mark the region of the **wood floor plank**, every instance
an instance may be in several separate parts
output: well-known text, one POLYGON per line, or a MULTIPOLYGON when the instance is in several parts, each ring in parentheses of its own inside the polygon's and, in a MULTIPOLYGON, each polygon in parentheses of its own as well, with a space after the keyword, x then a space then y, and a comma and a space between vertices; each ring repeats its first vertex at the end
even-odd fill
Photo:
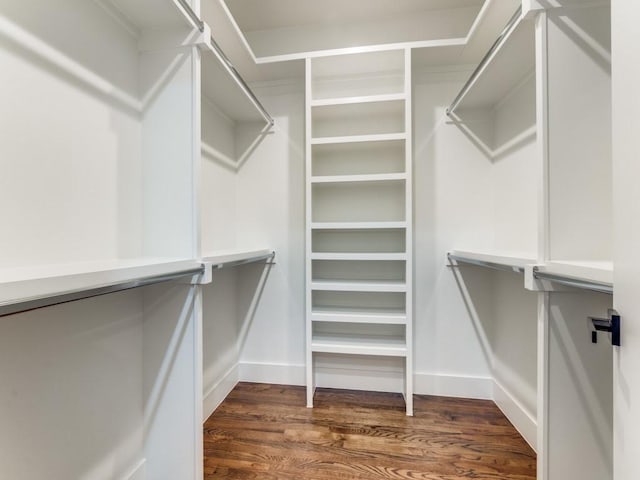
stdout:
POLYGON ((388 480, 415 479, 432 480, 534 480, 536 476, 536 455, 495 405, 489 401, 423 396, 415 396, 415 417, 406 417, 402 397, 396 394, 320 389, 316 392, 313 410, 305 408, 305 387, 239 383, 204 425, 205 479, 388 480))

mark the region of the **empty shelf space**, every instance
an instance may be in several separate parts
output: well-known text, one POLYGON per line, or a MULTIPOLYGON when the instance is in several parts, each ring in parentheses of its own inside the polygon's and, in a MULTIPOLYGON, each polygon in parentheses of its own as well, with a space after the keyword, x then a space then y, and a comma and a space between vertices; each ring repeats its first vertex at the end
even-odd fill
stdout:
POLYGON ((404 357, 407 353, 407 348, 405 339, 401 336, 380 336, 376 335, 368 336, 363 336, 352 334, 331 334, 319 333, 313 335, 311 346, 312 352, 323 353, 350 354, 363 355, 390 356, 397 356, 404 357))
POLYGON ((338 291, 369 292, 406 292, 406 284, 404 281, 372 280, 363 281, 357 280, 332 280, 318 279, 311 282, 311 290, 338 291))
POLYGON ((405 140, 401 140, 389 140, 313 145, 312 150, 312 159, 311 177, 349 175, 382 174, 406 173, 406 157, 405 140))
POLYGON ((317 176, 311 177, 311 183, 351 183, 374 182, 405 181, 407 177, 405 173, 395 173, 391 174, 373 174, 351 175, 337 175, 317 176))
POLYGON ((312 308, 311 315, 311 320, 315 322, 337 322, 383 324, 406 324, 406 313, 404 309, 392 308, 342 307, 323 307, 317 306, 312 308))
POLYGON ((405 65, 404 52, 400 49, 363 54, 343 55, 314 58, 311 65, 312 77, 312 88, 314 101, 326 99, 346 98, 365 95, 369 96, 402 94, 404 90, 404 75, 405 65))
POLYGON ((531 265, 537 263, 534 255, 528 256, 478 252, 454 250, 447 254, 448 259, 458 263, 465 263, 490 268, 502 270, 514 271, 522 273, 526 265, 531 265))
POLYGON ((405 133, 405 100, 390 100, 365 103, 351 104, 341 104, 313 107, 311 114, 312 138, 332 137, 339 134, 354 135, 405 133))
POLYGON ((406 133, 389 133, 385 134, 350 135, 313 138, 311 140, 311 144, 316 145, 351 143, 374 142, 401 140, 406 140, 407 136, 406 133))
POLYGON ((325 252, 315 252, 311 254, 311 260, 336 260, 369 261, 403 261, 407 259, 406 253, 353 253, 349 252, 347 253, 325 252))

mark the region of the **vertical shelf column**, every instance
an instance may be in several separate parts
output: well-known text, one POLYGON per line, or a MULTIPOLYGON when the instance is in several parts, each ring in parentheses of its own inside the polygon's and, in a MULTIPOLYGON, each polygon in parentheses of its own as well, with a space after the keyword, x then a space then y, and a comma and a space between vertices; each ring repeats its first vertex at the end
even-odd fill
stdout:
POLYGON ((311 408, 318 377, 325 386, 404 392, 407 415, 413 415, 412 294, 412 244, 411 53, 407 48, 380 52, 306 59, 306 346, 307 406, 311 408), (381 368, 388 372, 402 370, 402 379, 379 380, 381 368), (333 369, 352 372, 349 380, 326 371, 333 369))

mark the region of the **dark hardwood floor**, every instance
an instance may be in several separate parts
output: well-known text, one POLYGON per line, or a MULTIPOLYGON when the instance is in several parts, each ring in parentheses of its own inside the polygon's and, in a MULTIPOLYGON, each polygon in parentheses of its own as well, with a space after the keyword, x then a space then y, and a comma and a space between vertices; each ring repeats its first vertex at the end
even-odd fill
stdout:
POLYGON ((489 401, 415 395, 415 417, 405 416, 403 398, 397 394, 318 389, 315 396, 315 409, 305 408, 305 387, 240 383, 204 425, 205 479, 328 480, 426 479, 431 480, 478 479, 532 480, 536 478, 536 455, 495 405, 489 401))

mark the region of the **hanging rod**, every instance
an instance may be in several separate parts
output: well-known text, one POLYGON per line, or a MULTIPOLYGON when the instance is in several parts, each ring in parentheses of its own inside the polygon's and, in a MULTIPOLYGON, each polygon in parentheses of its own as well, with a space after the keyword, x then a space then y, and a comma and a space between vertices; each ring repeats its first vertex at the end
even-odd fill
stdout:
MULTIPOLYGON (((236 69, 217 42, 210 36, 211 45, 227 70, 257 109, 271 127, 274 125, 275 121, 260 102, 251 89, 236 69)), ((187 0, 177 0, 202 34, 205 29, 205 24, 194 11, 187 0)))
POLYGON ((479 76, 484 67, 488 64, 494 52, 500 48, 505 39, 521 18, 522 14, 522 5, 520 5, 503 30, 478 65, 446 111, 447 116, 452 115, 454 111, 467 93, 470 90, 471 86, 479 76))
POLYGON ((533 274, 535 279, 547 280, 562 285, 587 290, 613 295, 613 287, 611 284, 585 279, 578 279, 566 276, 560 274, 543 272, 539 271, 538 267, 533 267, 533 274))
POLYGON ((451 263, 452 260, 456 262, 469 264, 497 270, 504 271, 520 273, 524 273, 524 267, 519 265, 513 265, 503 264, 492 262, 475 259, 448 253, 447 257, 451 263))
POLYGON ((75 289, 63 292, 31 297, 27 299, 9 303, 0 304, 0 317, 56 305, 95 297, 132 289, 171 281, 185 277, 203 274, 205 265, 199 264, 196 266, 168 273, 147 276, 115 282, 94 287, 75 289))

